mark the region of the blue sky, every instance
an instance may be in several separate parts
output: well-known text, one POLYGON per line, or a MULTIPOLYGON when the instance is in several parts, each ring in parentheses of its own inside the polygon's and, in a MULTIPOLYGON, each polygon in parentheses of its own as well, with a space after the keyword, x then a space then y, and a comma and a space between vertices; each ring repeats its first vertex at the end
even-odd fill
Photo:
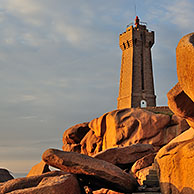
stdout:
POLYGON ((147 22, 147 27, 155 32, 155 44, 152 51, 155 87, 157 98, 157 105, 167 105, 166 93, 177 83, 175 49, 181 37, 186 34, 194 31, 194 0, 188 0, 135 0, 100 0, 96 1, 91 0, 0 0, 0 86, 1 90, 0 101, 0 167, 4 167, 13 172, 28 172, 34 164, 40 161, 42 153, 49 147, 62 148, 62 137, 64 130, 77 123, 88 121, 106 112, 116 109, 119 83, 121 56, 121 51, 119 47, 119 34, 125 31, 126 25, 135 20, 135 1, 138 15, 142 21, 147 22))

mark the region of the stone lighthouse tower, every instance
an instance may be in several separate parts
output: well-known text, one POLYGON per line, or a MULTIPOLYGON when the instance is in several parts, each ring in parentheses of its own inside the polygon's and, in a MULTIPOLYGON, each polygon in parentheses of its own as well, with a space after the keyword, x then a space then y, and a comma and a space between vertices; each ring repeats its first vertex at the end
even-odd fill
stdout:
POLYGON ((135 22, 135 26, 131 25, 126 28, 126 32, 120 34, 120 38, 119 42, 122 53, 121 67, 120 76, 120 84, 118 102, 117 109, 127 108, 138 107, 156 106, 156 98, 154 90, 153 76, 152 65, 151 48, 154 43, 154 32, 147 29, 146 26, 141 24, 138 17, 136 17, 135 22))

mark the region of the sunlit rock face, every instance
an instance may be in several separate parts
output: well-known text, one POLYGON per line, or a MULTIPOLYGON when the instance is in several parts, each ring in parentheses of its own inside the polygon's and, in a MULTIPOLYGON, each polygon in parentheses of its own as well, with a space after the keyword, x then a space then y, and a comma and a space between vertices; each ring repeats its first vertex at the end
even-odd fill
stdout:
POLYGON ((33 166, 29 172, 27 176, 27 177, 39 175, 42 175, 43 173, 50 172, 49 166, 43 161, 41 161, 41 162, 33 166))
POLYGON ((193 177, 194 171, 193 165, 194 161, 194 139, 191 139, 186 141, 174 143, 171 144, 166 146, 160 150, 156 157, 156 160, 158 164, 159 168, 160 184, 162 192, 166 194, 172 194, 170 193, 176 194, 183 193, 185 194, 194 193, 194 175, 193 177))
POLYGON ((115 110, 104 114, 98 118, 93 119, 91 122, 82 124, 76 125, 68 129, 64 132, 63 139, 63 151, 72 151, 89 155, 93 155, 99 152, 110 148, 117 147, 122 147, 127 146, 138 143, 147 144, 152 144, 156 150, 160 149, 161 147, 165 145, 178 135, 185 131, 189 127, 186 121, 178 116, 172 114, 172 112, 165 112, 159 108, 155 108, 154 111, 149 111, 145 109, 135 108, 125 109, 115 110))
POLYGON ((179 80, 181 86, 184 91, 188 96, 190 98, 194 101, 194 33, 191 33, 185 36, 180 40, 176 50, 177 69, 178 80, 179 80))
POLYGON ((187 194, 194 193, 194 171, 193 167, 194 157, 194 32, 183 37, 180 41, 176 49, 177 53, 177 69, 179 82, 168 94, 168 102, 169 106, 173 112, 181 117, 186 119, 189 124, 191 128, 171 141, 168 145, 164 146, 158 153, 155 159, 158 166, 158 171, 160 179, 160 184, 162 193, 169 194, 173 193, 174 194, 187 194))

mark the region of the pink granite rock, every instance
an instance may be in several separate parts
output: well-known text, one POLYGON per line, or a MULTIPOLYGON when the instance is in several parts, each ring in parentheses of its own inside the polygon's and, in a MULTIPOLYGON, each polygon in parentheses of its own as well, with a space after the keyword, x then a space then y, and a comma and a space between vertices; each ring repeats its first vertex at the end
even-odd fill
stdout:
POLYGON ((138 171, 149 166, 151 166, 154 161, 154 159, 156 155, 156 153, 151 153, 147 155, 136 161, 133 165, 131 169, 132 173, 134 173, 134 174, 138 171))
POLYGON ((49 166, 43 161, 41 161, 41 162, 32 167, 32 168, 28 174, 27 177, 32 176, 40 175, 47 172, 50 172, 49 166))
MULTIPOLYGON (((167 107, 162 108, 157 106, 153 111, 137 108, 116 110, 106 113, 100 117, 92 120, 89 124, 90 130, 81 138, 80 142, 74 142, 71 144, 69 140, 65 140, 66 138, 63 139, 63 151, 74 151, 80 153, 86 154, 91 156, 99 152, 110 148, 117 147, 122 147, 127 146, 138 143, 145 144, 151 144, 157 149, 158 149, 165 145, 174 138, 189 128, 187 122, 183 119, 179 117, 174 115, 167 107), (168 109, 168 111, 162 111, 164 110, 168 109)), ((66 133, 71 132, 73 127, 69 129, 68 128, 66 133)), ((79 137, 75 138, 79 140, 79 137)))
POLYGON ((100 182, 102 187, 110 189, 121 192, 128 192, 135 191, 138 185, 135 178, 133 177, 129 174, 122 171, 121 169, 114 165, 108 162, 101 160, 93 158, 89 156, 73 152, 67 152, 54 149, 48 149, 43 153, 42 158, 47 164, 56 168, 58 168, 64 171, 65 172, 70 172, 76 174, 81 175, 85 175, 85 178, 89 178, 93 185, 100 182))
POLYGON ((119 166, 121 165, 132 164, 138 160, 139 159, 151 153, 154 153, 154 148, 152 145, 148 144, 134 144, 132 145, 119 148, 111 148, 101 152, 100 152, 92 157, 103 160, 119 166))
POLYGON ((52 171, 54 172, 49 172, 42 175, 28 177, 15 179, 9 181, 0 186, 0 194, 6 194, 4 193, 15 194, 41 194, 39 193, 58 194, 80 194, 80 188, 77 180, 75 176, 71 174, 66 173, 59 171, 52 171))

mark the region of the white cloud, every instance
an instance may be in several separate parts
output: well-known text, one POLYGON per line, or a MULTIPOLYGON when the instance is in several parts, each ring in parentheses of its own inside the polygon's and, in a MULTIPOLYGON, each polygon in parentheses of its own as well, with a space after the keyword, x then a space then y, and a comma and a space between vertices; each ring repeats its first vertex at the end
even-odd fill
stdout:
POLYGON ((29 102, 33 102, 39 99, 38 98, 37 96, 29 95, 17 95, 12 97, 9 99, 10 104, 11 103, 16 103, 29 102))
POLYGON ((27 0, 6 0, 6 7, 9 11, 14 12, 15 12, 26 15, 31 14, 36 14, 36 13, 41 11, 42 9, 42 8, 39 3, 39 1, 27 0))
POLYGON ((194 11, 194 6, 193 1, 187 0, 182 1, 178 0, 174 1, 172 1, 172 3, 166 7, 167 12, 166 15, 166 19, 170 22, 178 26, 179 26, 180 29, 186 29, 184 28, 191 29, 194 27, 193 21, 194 15, 193 9, 194 11))
POLYGON ((73 26, 69 25, 65 25, 64 23, 57 23, 56 26, 56 31, 62 35, 60 36, 62 36, 68 41, 73 44, 78 46, 80 43, 80 42, 82 39, 84 33, 81 31, 83 30, 78 27, 73 26))
POLYGON ((37 116, 24 116, 20 117, 20 119, 29 120, 37 119, 37 116))

